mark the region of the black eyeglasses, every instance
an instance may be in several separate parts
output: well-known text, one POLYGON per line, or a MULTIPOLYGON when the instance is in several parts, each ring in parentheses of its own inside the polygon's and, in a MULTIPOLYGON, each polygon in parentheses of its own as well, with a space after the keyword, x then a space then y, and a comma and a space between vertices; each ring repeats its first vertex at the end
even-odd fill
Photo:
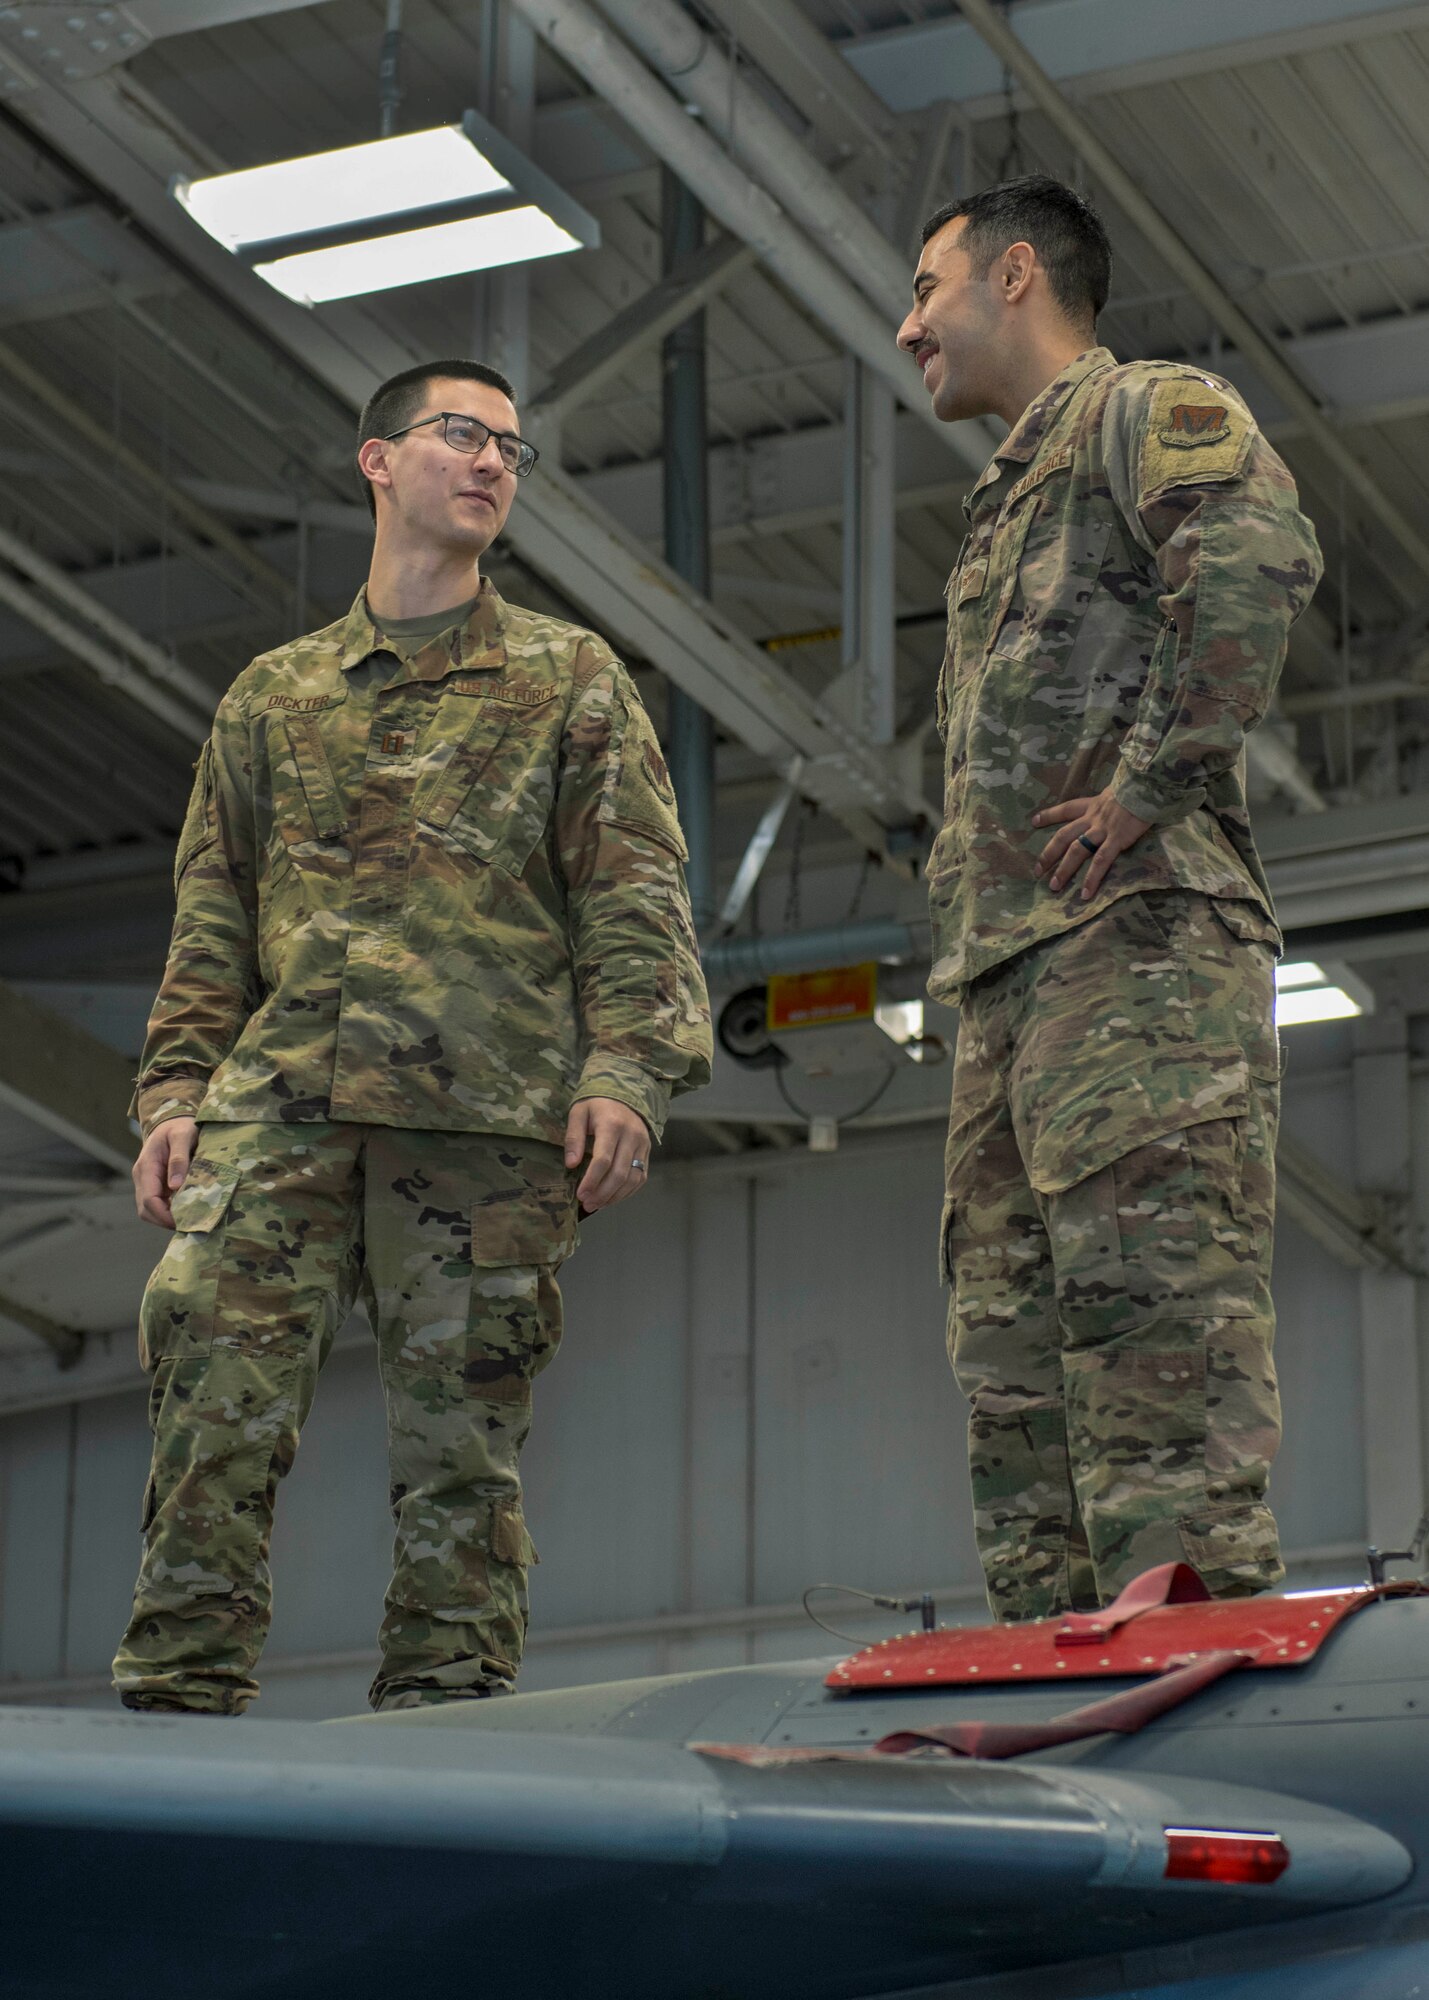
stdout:
POLYGON ((505 469, 520 477, 528 476, 539 456, 535 447, 516 434, 496 431, 472 417, 456 413, 441 412, 386 436, 385 441, 393 441, 416 429, 439 423, 443 424, 445 442, 453 449, 468 455, 478 455, 494 440, 505 469))

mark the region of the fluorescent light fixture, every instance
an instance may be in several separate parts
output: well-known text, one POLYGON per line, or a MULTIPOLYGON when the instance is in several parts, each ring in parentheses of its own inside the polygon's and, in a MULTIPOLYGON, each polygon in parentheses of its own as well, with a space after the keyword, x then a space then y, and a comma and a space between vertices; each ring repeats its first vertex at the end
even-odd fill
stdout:
POLYGON ((479 114, 467 111, 460 124, 389 138, 195 181, 175 179, 171 191, 204 230, 288 297, 308 305, 452 275, 503 266, 600 244, 599 224, 479 114))
POLYGON ((208 233, 232 252, 257 243, 357 224, 441 203, 494 195, 510 188, 510 183, 457 127, 441 127, 180 184, 176 196, 208 233))
POLYGON ((311 305, 452 275, 518 263, 582 247, 577 240, 533 205, 519 209, 291 255, 253 268, 260 276, 300 304, 311 305))
POLYGON ((1278 995, 1275 1009, 1277 1025, 1281 1027, 1359 1016, 1365 1009, 1341 987, 1334 984, 1293 988, 1278 995))
POLYGON ((1375 1001, 1373 990, 1347 966, 1335 961, 1319 962, 1301 960, 1280 964, 1276 969, 1276 1021, 1281 1028, 1319 1021, 1351 1018, 1374 1011, 1375 1001))
POLYGON ((1327 983, 1327 975, 1319 964, 1309 961, 1296 961, 1277 965, 1275 973, 1275 985, 1278 992, 1327 983))

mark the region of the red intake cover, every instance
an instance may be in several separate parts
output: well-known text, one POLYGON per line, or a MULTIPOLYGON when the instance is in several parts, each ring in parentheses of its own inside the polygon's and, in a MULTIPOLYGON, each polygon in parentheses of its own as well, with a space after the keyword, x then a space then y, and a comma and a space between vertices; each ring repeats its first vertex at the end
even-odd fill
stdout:
POLYGON ((1247 1599, 1161 1603, 1117 1617, 1118 1605, 1100 1613, 986 1627, 953 1628, 892 1638, 849 1657, 828 1674, 825 1685, 838 1692, 1157 1674, 1209 1652, 1242 1651, 1246 1667, 1300 1666, 1313 1657, 1335 1626, 1386 1590, 1363 1587, 1247 1599))

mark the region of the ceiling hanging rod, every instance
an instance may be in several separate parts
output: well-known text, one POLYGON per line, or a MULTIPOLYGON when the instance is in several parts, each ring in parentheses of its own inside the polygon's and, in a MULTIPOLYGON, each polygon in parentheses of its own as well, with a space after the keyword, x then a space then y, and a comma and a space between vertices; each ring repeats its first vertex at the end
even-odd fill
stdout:
POLYGON ((399 109, 403 96, 400 73, 402 42, 403 0, 388 0, 386 22, 379 61, 379 114, 380 136, 387 139, 396 133, 399 109))

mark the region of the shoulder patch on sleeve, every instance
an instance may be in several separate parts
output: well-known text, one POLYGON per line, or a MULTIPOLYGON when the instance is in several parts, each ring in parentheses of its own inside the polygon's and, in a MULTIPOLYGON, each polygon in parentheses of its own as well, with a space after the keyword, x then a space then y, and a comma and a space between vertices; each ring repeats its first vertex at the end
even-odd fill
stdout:
POLYGON ((1238 400, 1211 381, 1184 377, 1158 381, 1153 392, 1142 449, 1141 496, 1143 500, 1170 487, 1233 479, 1241 474, 1254 430, 1253 420, 1238 400))
POLYGON ((602 820, 654 840, 685 860, 689 856, 679 822, 675 795, 668 769, 648 716, 633 689, 627 701, 624 723, 598 815, 602 820))

